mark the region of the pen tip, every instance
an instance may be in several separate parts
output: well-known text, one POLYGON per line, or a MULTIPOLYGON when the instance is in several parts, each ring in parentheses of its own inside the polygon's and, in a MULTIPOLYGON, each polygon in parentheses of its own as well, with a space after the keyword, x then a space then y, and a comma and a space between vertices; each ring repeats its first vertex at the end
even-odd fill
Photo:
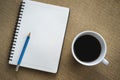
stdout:
POLYGON ((19 65, 16 66, 16 71, 18 71, 19 67, 19 65))
POLYGON ((28 36, 30 36, 31 32, 29 32, 28 36))

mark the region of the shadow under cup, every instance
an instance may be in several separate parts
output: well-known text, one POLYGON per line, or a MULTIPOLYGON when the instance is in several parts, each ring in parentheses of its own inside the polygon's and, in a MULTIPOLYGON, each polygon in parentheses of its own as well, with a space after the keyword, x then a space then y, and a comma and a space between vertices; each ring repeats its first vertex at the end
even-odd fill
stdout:
MULTIPOLYGON (((74 38, 74 39, 72 43, 72 54, 75 59, 75 60, 81 64, 88 66, 92 66, 98 64, 102 61, 103 61, 106 54, 106 52, 107 48, 106 43, 104 39, 99 33, 92 31, 84 31, 80 33, 74 38), (77 57, 74 49, 74 47, 76 40, 83 36, 84 36, 88 35, 92 36, 97 39, 100 44, 101 48, 101 50, 99 56, 94 60, 89 62, 83 61, 78 58, 78 55, 77 57)), ((87 45, 86 43, 85 45, 87 45)))

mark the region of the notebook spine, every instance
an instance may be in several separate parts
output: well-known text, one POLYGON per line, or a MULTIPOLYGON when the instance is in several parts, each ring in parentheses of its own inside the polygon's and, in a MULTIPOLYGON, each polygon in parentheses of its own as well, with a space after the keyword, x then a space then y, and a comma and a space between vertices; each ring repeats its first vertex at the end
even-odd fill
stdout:
POLYGON ((13 37, 11 47, 9 59, 9 61, 12 61, 13 57, 14 53, 15 55, 15 51, 16 43, 17 39, 20 27, 22 17, 25 5, 25 2, 23 0, 20 4, 18 15, 15 26, 13 37))

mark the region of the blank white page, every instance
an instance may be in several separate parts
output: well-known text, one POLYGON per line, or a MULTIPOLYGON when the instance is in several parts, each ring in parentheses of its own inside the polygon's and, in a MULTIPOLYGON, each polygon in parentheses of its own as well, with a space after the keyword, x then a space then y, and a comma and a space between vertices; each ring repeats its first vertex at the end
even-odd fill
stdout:
POLYGON ((23 0, 25 1, 25 5, 22 17, 19 31, 16 43, 15 52, 13 56, 12 61, 9 61, 10 64, 16 65, 17 63, 21 52, 26 38, 29 32, 31 32, 31 34, 29 42, 21 63, 21 66, 30 68, 40 70, 49 72, 56 73, 58 68, 61 52, 64 38, 67 22, 69 11, 69 9, 64 7, 56 6, 48 4, 33 1, 23 0))

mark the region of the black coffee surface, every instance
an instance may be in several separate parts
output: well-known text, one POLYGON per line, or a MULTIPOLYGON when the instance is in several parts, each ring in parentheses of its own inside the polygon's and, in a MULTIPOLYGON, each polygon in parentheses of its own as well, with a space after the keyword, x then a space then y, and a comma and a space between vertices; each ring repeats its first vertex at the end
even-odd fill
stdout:
POLYGON ((79 60, 87 62, 89 62, 93 61, 99 57, 101 50, 101 46, 98 40, 94 37, 89 35, 84 35, 86 36, 82 36, 78 38, 75 42, 74 46, 74 50, 75 54, 79 60))

